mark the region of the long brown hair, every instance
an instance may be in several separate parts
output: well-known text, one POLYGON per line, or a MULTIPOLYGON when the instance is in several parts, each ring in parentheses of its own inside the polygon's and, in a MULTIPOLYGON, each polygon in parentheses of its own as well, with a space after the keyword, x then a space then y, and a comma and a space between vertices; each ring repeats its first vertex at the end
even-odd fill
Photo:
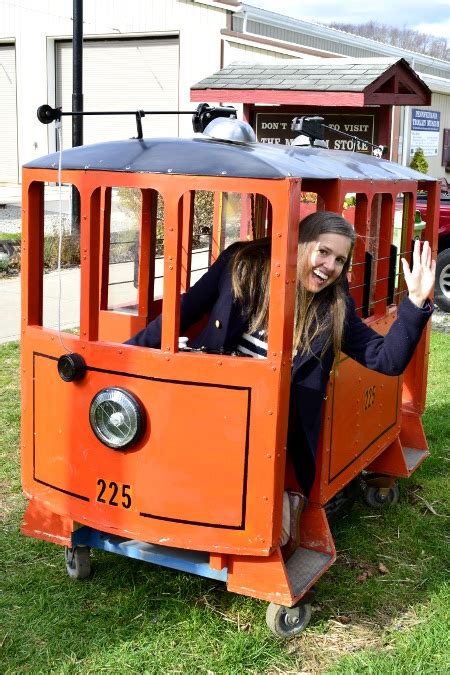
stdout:
MULTIPOLYGON (((336 355, 341 349, 346 307, 346 274, 348 270, 355 239, 355 233, 351 224, 338 214, 328 211, 319 211, 308 216, 300 222, 297 271, 297 292, 293 344, 293 352, 310 353, 313 340, 324 333, 327 337, 322 349, 322 355, 331 345, 336 355), (348 238, 351 243, 350 251, 341 273, 336 282, 316 293, 307 291, 300 280, 310 271, 310 254, 311 248, 321 235, 328 233, 338 234, 348 238)), ((232 263, 232 286, 234 298, 240 303, 249 321, 248 331, 267 330, 270 286, 270 238, 265 238, 242 244, 235 252, 232 263)))

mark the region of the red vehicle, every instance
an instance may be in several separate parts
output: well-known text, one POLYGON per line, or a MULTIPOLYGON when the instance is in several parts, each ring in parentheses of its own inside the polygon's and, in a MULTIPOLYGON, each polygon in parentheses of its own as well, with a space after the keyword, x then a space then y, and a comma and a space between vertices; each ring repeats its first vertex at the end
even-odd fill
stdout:
MULTIPOLYGON (((439 214, 438 239, 438 253, 436 266, 435 302, 442 311, 450 312, 450 194, 448 188, 447 182, 442 181, 439 214)), ((424 221, 427 221, 427 210, 426 197, 420 194, 418 194, 416 208, 419 210, 424 221)))
MULTIPOLYGON (((355 194, 354 226, 358 235, 349 282, 359 316, 383 335, 393 322, 404 291, 404 275, 398 271, 398 255, 411 255, 417 189, 428 192, 426 237, 435 247, 436 181, 409 169, 375 157, 314 147, 267 146, 236 135, 226 140, 199 135, 191 139, 133 139, 76 148, 32 161, 23 169, 22 376, 22 481, 28 504, 22 528, 24 534, 65 546, 67 572, 74 578, 89 576, 91 547, 224 581, 228 590, 269 601, 267 624, 278 636, 291 637, 307 625, 311 614, 309 590, 337 558, 325 507, 363 475, 367 503, 373 507, 398 500, 397 477, 409 477, 429 454, 421 419, 425 404, 430 322, 403 376, 390 377, 369 370, 342 354, 335 361, 325 400, 315 482, 301 521, 301 543, 286 562, 280 548, 294 320, 296 267, 303 192, 315 193, 317 208, 341 213, 346 195, 355 194), (184 349, 180 339, 180 296, 201 274, 192 234, 206 195, 212 204, 209 243, 201 255, 206 269, 232 241, 271 237, 271 272, 267 359, 252 359, 228 353, 184 349), (79 332, 60 332, 44 324, 44 185, 60 181, 79 190, 81 205, 79 332), (139 201, 137 289, 132 262, 125 292, 116 301, 114 293, 120 281, 111 262, 114 189, 133 189, 139 201), (162 311, 162 344, 156 349, 122 344, 162 311), (404 201, 400 251, 393 245, 395 205, 400 194, 404 201)), ((194 325, 191 338, 202 328, 194 325)))

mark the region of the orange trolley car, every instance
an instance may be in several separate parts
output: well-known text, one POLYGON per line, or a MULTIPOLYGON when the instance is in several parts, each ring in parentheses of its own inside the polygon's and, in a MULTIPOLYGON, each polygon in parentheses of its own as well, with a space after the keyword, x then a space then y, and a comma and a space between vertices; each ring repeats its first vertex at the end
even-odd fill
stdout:
POLYGON ((315 484, 301 523, 301 546, 286 563, 279 549, 284 482, 299 219, 307 214, 304 193, 314 194, 315 207, 341 212, 347 194, 355 195, 354 225, 358 235, 349 282, 359 313, 376 330, 384 334, 395 317, 404 284, 397 257, 411 250, 417 189, 428 193, 428 219, 424 235, 436 248, 437 182, 409 169, 371 156, 312 147, 270 146, 197 135, 192 139, 134 139, 69 149, 28 163, 23 170, 22 428, 22 484, 29 501, 22 527, 22 533, 65 546, 68 573, 78 579, 89 575, 91 546, 224 581, 229 590, 270 601, 266 621, 275 634, 288 637, 302 629, 310 618, 310 589, 336 558, 325 505, 335 503, 363 473, 366 499, 371 505, 397 500, 396 477, 408 477, 429 453, 420 418, 425 404, 429 335, 428 327, 403 377, 389 377, 367 370, 342 354, 335 365, 325 402, 315 484), (262 360, 187 350, 179 334, 180 296, 231 241, 264 236, 272 238, 268 357, 262 360), (44 185, 58 180, 59 159, 62 182, 78 189, 81 206, 79 335, 48 328, 43 320, 44 185), (113 245, 111 217, 115 188, 133 188, 139 209, 138 246, 128 292, 115 301, 110 251, 113 245), (122 344, 162 311, 162 349, 148 349, 122 344), (212 225, 202 249, 195 246, 200 205, 209 203, 212 225))

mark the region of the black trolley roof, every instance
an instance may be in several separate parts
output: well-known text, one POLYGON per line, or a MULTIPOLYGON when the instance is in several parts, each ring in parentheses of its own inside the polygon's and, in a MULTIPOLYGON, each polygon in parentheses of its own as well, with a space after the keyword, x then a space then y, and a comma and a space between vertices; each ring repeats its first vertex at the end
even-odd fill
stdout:
MULTIPOLYGON (((72 148, 63 151, 61 165, 63 170, 79 170, 207 176, 224 176, 244 178, 282 179, 288 177, 295 177, 307 179, 394 180, 435 181, 435 179, 398 164, 361 153, 306 146, 292 146, 255 143, 240 143, 215 140, 200 135, 191 139, 171 138, 133 139, 99 143, 72 148)), ((25 168, 38 169, 58 169, 60 156, 56 152, 24 164, 25 168)))

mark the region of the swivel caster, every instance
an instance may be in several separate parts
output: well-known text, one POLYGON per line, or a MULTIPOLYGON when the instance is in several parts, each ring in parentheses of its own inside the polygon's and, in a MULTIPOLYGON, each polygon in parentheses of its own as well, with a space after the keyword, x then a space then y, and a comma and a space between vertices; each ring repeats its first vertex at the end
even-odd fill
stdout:
POLYGON ((83 579, 89 577, 91 573, 90 548, 86 546, 77 546, 73 548, 65 547, 65 560, 67 572, 70 577, 76 579, 83 579))
POLYGON ((364 491, 364 500, 367 505, 371 507, 378 508, 382 506, 396 504, 399 500, 399 487, 395 484, 386 488, 374 486, 367 486, 364 491))
POLYGON ((278 637, 286 639, 292 638, 299 634, 309 623, 311 616, 311 604, 300 604, 294 607, 286 607, 270 603, 267 608, 266 617, 266 622, 269 629, 278 637))

